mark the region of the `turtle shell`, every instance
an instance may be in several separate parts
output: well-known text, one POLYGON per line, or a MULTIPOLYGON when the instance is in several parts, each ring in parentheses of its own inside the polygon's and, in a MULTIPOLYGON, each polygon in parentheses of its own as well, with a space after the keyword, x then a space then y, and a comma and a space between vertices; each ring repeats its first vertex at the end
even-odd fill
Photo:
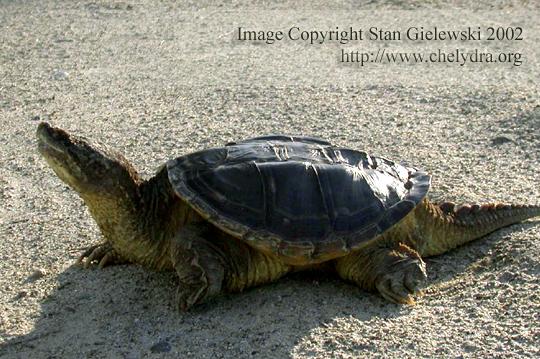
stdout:
POLYGON ((264 136, 228 144, 222 147, 204 150, 180 157, 167 163, 169 179, 176 193, 206 219, 218 228, 264 252, 278 255, 286 262, 292 264, 315 263, 344 255, 384 232, 401 220, 425 197, 430 185, 430 176, 424 172, 398 164, 384 158, 371 156, 364 152, 334 146, 328 142, 316 138, 283 136, 264 136))

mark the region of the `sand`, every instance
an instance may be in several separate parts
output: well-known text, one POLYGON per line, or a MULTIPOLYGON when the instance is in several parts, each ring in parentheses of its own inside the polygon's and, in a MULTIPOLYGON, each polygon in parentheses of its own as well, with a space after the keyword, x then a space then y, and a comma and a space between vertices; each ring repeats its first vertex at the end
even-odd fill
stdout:
POLYGON ((270 133, 315 135, 333 142, 422 167, 433 175, 432 198, 465 202, 497 201, 540 204, 540 132, 539 67, 540 11, 537 3, 524 1, 455 2, 422 2, 381 1, 341 3, 330 7, 319 4, 221 4, 157 2, 143 0, 135 2, 0 1, 0 358, 201 358, 514 357, 540 356, 540 227, 537 220, 511 226, 452 252, 426 260, 429 276, 424 295, 415 306, 398 306, 327 275, 301 274, 239 294, 223 296, 188 313, 176 312, 174 302, 176 279, 172 273, 155 273, 134 265, 85 270, 73 264, 83 249, 102 240, 99 231, 80 198, 54 175, 36 151, 35 128, 41 120, 114 147, 126 155, 144 177, 150 177, 164 161, 189 152, 235 140, 270 133), (375 41, 344 45, 333 43, 317 45, 287 41, 273 44, 240 42, 234 39, 237 26, 267 29, 291 28, 326 29, 353 24, 392 29, 414 26, 450 28, 501 26, 523 28, 523 41, 375 41), (439 49, 523 53, 522 65, 477 63, 367 64, 337 64, 342 50, 435 51, 439 49))

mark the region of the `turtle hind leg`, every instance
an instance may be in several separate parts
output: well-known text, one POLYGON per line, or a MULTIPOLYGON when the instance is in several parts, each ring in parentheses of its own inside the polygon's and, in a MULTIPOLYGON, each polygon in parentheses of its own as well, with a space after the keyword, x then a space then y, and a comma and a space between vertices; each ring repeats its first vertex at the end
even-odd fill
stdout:
POLYGON ((222 287, 225 274, 225 264, 219 249, 214 246, 206 239, 208 230, 206 226, 188 225, 180 230, 178 234, 173 240, 171 247, 172 264, 179 278, 180 283, 177 290, 177 301, 178 309, 185 311, 194 305, 218 294, 222 291, 222 287))
POLYGON ((178 275, 180 283, 177 294, 179 310, 185 311, 194 305, 201 303, 223 292, 238 292, 257 285, 274 281, 281 277, 289 271, 290 267, 284 264, 278 259, 272 256, 266 255, 208 225, 199 223, 183 227, 174 239, 171 247, 172 263, 178 275))
POLYGON ((419 292, 419 287, 427 279, 425 264, 416 251, 401 243, 378 239, 364 247, 346 256, 336 260, 336 269, 340 277, 355 284, 368 291, 377 291, 386 299, 392 302, 402 304, 414 304, 413 295, 419 292))

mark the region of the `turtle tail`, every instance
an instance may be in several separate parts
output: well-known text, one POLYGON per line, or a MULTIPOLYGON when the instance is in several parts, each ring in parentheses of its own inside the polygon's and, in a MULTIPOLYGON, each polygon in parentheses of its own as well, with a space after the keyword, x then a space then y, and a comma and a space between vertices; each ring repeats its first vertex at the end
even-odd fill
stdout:
POLYGON ((421 255, 426 256, 438 255, 456 247, 484 236, 500 228, 517 223, 529 218, 540 216, 540 205, 523 205, 494 203, 479 205, 457 205, 451 202, 444 202, 439 204, 429 203, 426 199, 417 209, 415 214, 419 238, 418 248, 421 255))

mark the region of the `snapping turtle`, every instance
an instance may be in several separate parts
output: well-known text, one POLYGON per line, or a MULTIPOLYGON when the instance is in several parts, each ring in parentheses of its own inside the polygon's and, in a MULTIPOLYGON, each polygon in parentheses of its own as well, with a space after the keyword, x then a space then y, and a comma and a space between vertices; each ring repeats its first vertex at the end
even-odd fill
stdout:
POLYGON ((328 142, 309 137, 273 136, 258 137, 186 155, 169 161, 150 180, 143 180, 123 156, 101 145, 94 144, 42 122, 37 129, 39 150, 56 174, 80 195, 99 226, 105 241, 88 249, 78 259, 87 266, 95 261, 102 267, 109 264, 132 262, 157 270, 175 270, 179 276, 178 307, 184 310, 222 292, 241 291, 249 287, 276 280, 289 272, 318 267, 333 271, 342 278, 367 290, 378 291, 384 298, 397 303, 414 303, 413 296, 426 278, 425 265, 421 257, 437 255, 503 227, 540 214, 540 206, 491 204, 457 206, 449 202, 435 204, 426 199, 431 177, 425 172, 359 151, 334 146, 328 142))

